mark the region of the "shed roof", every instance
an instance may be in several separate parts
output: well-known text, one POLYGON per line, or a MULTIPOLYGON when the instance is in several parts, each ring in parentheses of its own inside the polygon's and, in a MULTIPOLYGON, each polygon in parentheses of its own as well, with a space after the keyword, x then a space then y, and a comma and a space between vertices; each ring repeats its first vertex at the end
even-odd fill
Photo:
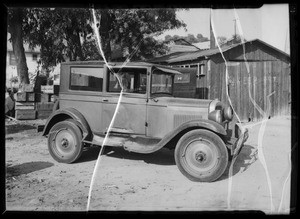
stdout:
MULTIPOLYGON (((169 64, 181 62, 192 61, 198 59, 202 57, 204 58, 217 54, 221 52, 218 47, 212 49, 195 51, 193 52, 180 52, 174 53, 159 57, 148 60, 147 59, 148 62, 157 63, 162 63, 169 64)), ((258 39, 248 41, 244 44, 254 43, 252 42, 257 42, 272 49, 277 52, 280 53, 288 58, 290 58, 288 54, 272 46, 258 39)), ((225 45, 221 47, 221 49, 223 53, 229 50, 239 46, 243 45, 243 43, 238 43, 240 44, 225 45)))

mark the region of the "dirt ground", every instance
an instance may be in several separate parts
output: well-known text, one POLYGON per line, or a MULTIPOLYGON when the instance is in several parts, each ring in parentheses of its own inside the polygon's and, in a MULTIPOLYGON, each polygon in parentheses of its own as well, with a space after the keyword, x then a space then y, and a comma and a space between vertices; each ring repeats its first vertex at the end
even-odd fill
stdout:
MULTIPOLYGON (((218 181, 210 183, 201 183, 191 182, 181 174, 175 163, 172 150, 164 149, 152 154, 139 154, 125 151, 121 148, 106 148, 102 156, 93 188, 89 210, 162 211, 208 211, 231 210, 260 210, 268 214, 288 214, 290 210, 290 176, 291 120, 289 116, 268 119, 262 142, 263 158, 259 149, 259 136, 261 124, 254 125, 249 131, 249 138, 233 166, 233 177, 228 177, 228 169, 218 181)), ((73 164, 61 164, 52 159, 47 148, 47 139, 37 132, 36 125, 43 124, 45 120, 26 121, 18 123, 6 120, 6 143, 5 147, 6 155, 6 207, 8 211, 86 211, 87 207, 88 193, 94 168, 100 149, 99 147, 90 148, 84 152, 79 161, 73 164)))

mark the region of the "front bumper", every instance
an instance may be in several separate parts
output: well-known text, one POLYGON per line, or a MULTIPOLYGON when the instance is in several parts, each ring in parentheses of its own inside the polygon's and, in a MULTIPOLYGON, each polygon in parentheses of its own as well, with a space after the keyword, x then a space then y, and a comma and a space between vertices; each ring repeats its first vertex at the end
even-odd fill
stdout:
POLYGON ((238 138, 233 138, 230 140, 229 145, 228 145, 231 151, 232 158, 234 158, 238 156, 241 150, 248 138, 249 137, 248 130, 247 128, 242 128, 241 129, 240 124, 236 124, 236 132, 238 136, 238 138))

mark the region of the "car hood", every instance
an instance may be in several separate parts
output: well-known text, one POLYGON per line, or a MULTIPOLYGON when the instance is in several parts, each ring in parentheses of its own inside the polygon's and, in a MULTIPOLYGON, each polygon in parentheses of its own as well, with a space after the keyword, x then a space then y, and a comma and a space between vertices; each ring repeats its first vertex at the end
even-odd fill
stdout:
POLYGON ((197 99, 186 98, 170 97, 155 97, 156 100, 159 105, 163 105, 173 107, 171 106, 177 107, 175 106, 182 107, 191 107, 204 108, 208 109, 209 105, 212 101, 213 100, 197 99))

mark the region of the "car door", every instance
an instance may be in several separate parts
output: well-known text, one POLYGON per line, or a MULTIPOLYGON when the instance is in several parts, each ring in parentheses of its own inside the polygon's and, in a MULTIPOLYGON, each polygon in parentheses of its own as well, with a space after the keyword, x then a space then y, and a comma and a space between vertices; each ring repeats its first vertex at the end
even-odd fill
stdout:
POLYGON ((145 121, 146 117, 146 103, 147 99, 146 90, 146 77, 147 69, 139 67, 124 67, 122 68, 114 68, 114 71, 119 74, 124 73, 128 73, 128 77, 126 82, 126 90, 124 86, 124 90, 120 96, 121 89, 120 82, 125 83, 125 75, 123 78, 119 77, 120 83, 118 79, 115 75, 108 70, 107 73, 105 90, 103 98, 102 109, 102 119, 101 124, 103 134, 107 131, 110 124, 114 115, 116 109, 118 110, 113 123, 111 131, 113 132, 126 133, 140 135, 145 135, 146 131, 145 121), (120 102, 118 109, 117 108, 118 102, 120 102))
POLYGON ((168 105, 168 100, 172 95, 173 91, 173 87, 174 71, 159 67, 160 68, 154 67, 148 77, 148 84, 149 84, 148 88, 149 92, 148 91, 147 114, 146 120, 147 124, 146 135, 148 137, 162 139, 170 130, 168 122, 170 119, 170 114, 167 107, 168 105))

